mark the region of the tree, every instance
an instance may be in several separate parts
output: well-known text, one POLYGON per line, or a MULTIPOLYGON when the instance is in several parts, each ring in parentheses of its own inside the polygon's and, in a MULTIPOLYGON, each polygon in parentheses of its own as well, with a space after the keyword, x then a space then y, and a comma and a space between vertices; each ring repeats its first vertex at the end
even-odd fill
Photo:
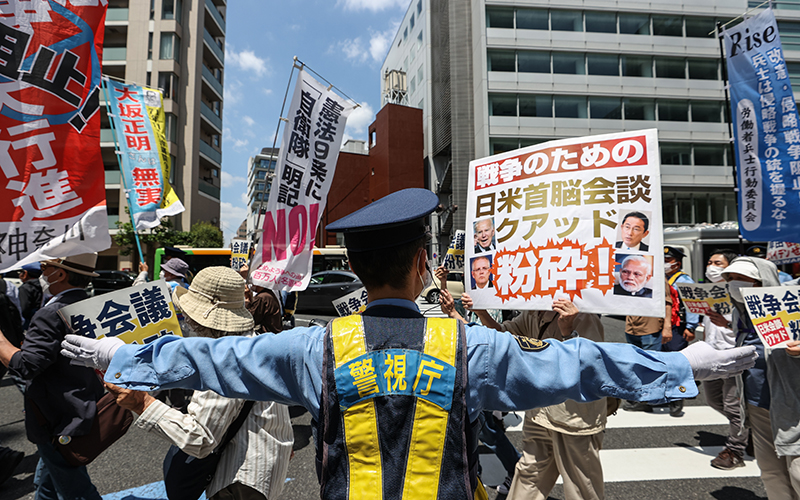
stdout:
POLYGON ((219 248, 223 247, 224 240, 222 231, 215 226, 205 221, 195 223, 188 234, 191 246, 195 248, 219 248))
MULTIPOLYGON (((139 237, 141 244, 151 246, 155 248, 180 245, 194 245, 190 233, 174 230, 172 222, 167 218, 163 218, 160 225, 148 232, 140 232, 139 237)), ((123 222, 117 222, 118 233, 113 237, 114 241, 120 248, 120 254, 126 256, 136 252, 136 245, 132 222, 123 222)))

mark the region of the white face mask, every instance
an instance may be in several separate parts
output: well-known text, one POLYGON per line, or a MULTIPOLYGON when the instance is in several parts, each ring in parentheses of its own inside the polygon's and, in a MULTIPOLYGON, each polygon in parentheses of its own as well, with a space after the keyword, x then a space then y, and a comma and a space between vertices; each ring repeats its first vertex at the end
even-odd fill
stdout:
POLYGON ((664 270, 665 270, 665 274, 669 274, 671 273, 679 268, 680 264, 676 262, 671 262, 673 263, 665 263, 664 270))
POLYGON ((725 280, 722 276, 722 271, 725 267, 713 266, 708 266, 705 275, 708 280, 712 282, 720 282, 725 280))
MULTIPOLYGON (((433 283, 433 278, 429 267, 426 262, 425 266, 426 268, 425 276, 424 279, 418 270, 418 276, 423 286, 420 294, 426 289, 433 283)), ((422 254, 420 254, 420 258, 422 258, 422 254)))
POLYGON ((728 282, 729 292, 732 299, 740 303, 744 302, 743 296, 741 292, 741 288, 749 288, 754 286, 754 283, 746 281, 738 280, 733 280, 728 282))
POLYGON ((41 274, 38 279, 42 289, 43 293, 44 296, 48 296, 52 295, 49 291, 50 286, 56 282, 50 282, 47 277, 43 274, 41 274))

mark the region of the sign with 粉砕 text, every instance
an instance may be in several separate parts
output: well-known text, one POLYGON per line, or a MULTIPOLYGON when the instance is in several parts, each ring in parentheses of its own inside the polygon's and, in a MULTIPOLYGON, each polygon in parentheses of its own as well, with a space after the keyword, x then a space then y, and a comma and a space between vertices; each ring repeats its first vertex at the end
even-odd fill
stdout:
POLYGON ((780 287, 752 288, 742 288, 746 311, 765 347, 770 348, 784 347, 787 342, 794 340, 800 340, 800 287, 796 286, 787 287, 779 286, 780 287))
POLYGON ((97 296, 62 308, 58 312, 72 333, 94 339, 106 337, 117 337, 129 344, 145 344, 165 335, 182 335, 177 316, 171 298, 168 285, 163 279, 97 296))
POLYGON ((739 226, 742 236, 751 241, 800 241, 800 128, 795 100, 775 18, 771 7, 723 32, 731 95, 730 100, 734 133, 738 182, 739 226))
POLYGON ((727 283, 680 283, 676 282, 673 286, 677 289, 683 304, 686 308, 688 312, 705 315, 710 311, 718 313, 722 315, 730 315, 732 311, 732 305, 729 294, 727 283))
POLYGON ((243 266, 247 264, 249 257, 250 242, 246 240, 234 239, 231 242, 231 265, 232 269, 239 271, 243 266))
POLYGON ((562 297, 570 298, 582 312, 652 316, 654 311, 664 311, 663 249, 660 175, 657 130, 647 130, 552 141, 470 162, 467 208, 465 286, 477 309, 550 309, 553 300, 562 297))
POLYGON ((253 284, 275 290, 303 290, 308 286, 312 268, 312 257, 318 223, 324 211, 348 117, 355 107, 343 99, 301 69, 298 78, 288 115, 266 212, 263 216, 263 229, 257 251, 253 257, 251 276, 253 284))
POLYGON ((447 252, 443 260, 442 265, 450 272, 463 272, 465 251, 465 242, 466 232, 461 230, 457 230, 453 237, 447 252))
POLYGON ((106 206, 104 169, 100 146, 101 129, 99 108, 104 29, 107 1, 94 0, 74 1, 39 1, 7 0, 0 3, 0 151, 0 272, 34 262, 107 249, 111 246, 106 206))

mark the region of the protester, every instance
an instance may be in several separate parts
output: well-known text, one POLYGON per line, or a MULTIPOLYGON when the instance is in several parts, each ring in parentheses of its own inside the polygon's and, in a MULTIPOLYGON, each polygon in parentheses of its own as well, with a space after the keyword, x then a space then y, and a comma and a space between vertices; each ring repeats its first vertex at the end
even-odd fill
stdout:
POLYGON ((17 467, 26 455, 22 452, 11 449, 4 446, 0 446, 0 486, 11 477, 12 477, 17 467))
MULTIPOLYGON (((744 455, 748 442, 749 430, 743 427, 743 422, 739 404, 735 376, 721 379, 702 381, 706 401, 712 408, 726 417, 729 422, 728 434, 724 449, 711 462, 711 466, 723 470, 730 470, 745 466, 744 455)), ((714 348, 720 350, 729 349, 736 346, 736 336, 730 326, 732 314, 722 315, 711 310, 703 319, 704 335, 704 340, 714 348)), ((706 271, 706 278, 713 283, 726 282, 721 273, 738 255, 731 250, 725 249, 714 250, 708 261, 706 271)))
MULTIPOLYGON (((243 425, 223 451, 216 473, 206 490, 206 497, 212 500, 232 500, 277 499, 281 494, 292 449, 293 435, 287 406, 272 402, 259 402, 253 406, 243 425)), ((117 397, 117 403, 139 415, 134 425, 174 444, 189 455, 204 458, 215 450, 244 405, 244 399, 228 399, 210 391, 194 392, 186 414, 171 408, 147 393, 121 388, 112 384, 105 384, 117 397)), ((184 313, 185 323, 198 337, 217 338, 228 336, 254 336, 254 322, 243 303, 245 283, 234 270, 223 267, 211 267, 199 271, 188 290, 180 288, 173 298, 184 313)))
POLYGON ((255 331, 258 333, 266 333, 264 332, 278 333, 282 331, 282 312, 280 302, 272 290, 255 285, 251 285, 249 290, 245 291, 245 307, 252 316, 255 323, 255 331), (252 292, 256 293, 255 297, 252 292))
POLYGON ((10 281, 6 279, 0 275, 0 293, 5 294, 9 298, 16 308, 18 314, 22 323, 24 320, 21 311, 22 310, 19 298, 19 291, 17 287, 10 281))
POLYGON ((55 444, 56 440, 67 441, 72 437, 88 434, 96 415, 96 403, 104 393, 103 385, 93 369, 70 364, 69 359, 59 355, 60 345, 68 331, 67 327, 58 315, 58 309, 88 298, 84 288, 88 286, 92 277, 98 276, 94 271, 97 253, 89 253, 41 262, 43 293, 53 296, 32 318, 21 348, 14 347, 6 338, 4 332, 0 332, 0 362, 27 384, 25 403, 25 425, 28 439, 36 445, 40 456, 34 481, 37 500, 91 499, 100 500, 100 495, 92 483, 85 466, 77 467, 69 465, 59 452, 55 444))
POLYGON ((19 291, 20 310, 23 318, 23 329, 27 329, 34 314, 38 311, 42 304, 43 296, 41 284, 39 281, 41 274, 40 262, 23 265, 18 277, 22 282, 19 291))
POLYGON ((283 311, 283 316, 282 320, 284 329, 291 329, 296 326, 296 322, 294 314, 298 305, 299 297, 299 291, 288 291, 284 290, 279 293, 281 293, 281 300, 283 311))
POLYGON ((599 344, 579 337, 568 342, 544 342, 442 318, 423 318, 414 301, 433 279, 427 265, 425 218, 440 204, 437 196, 424 189, 406 189, 389 195, 327 226, 328 231, 343 232, 351 266, 366 288, 370 300, 363 314, 334 319, 327 327, 297 328, 287 334, 213 339, 164 336, 144 346, 123 345, 116 339, 95 340, 70 334, 61 351, 79 362, 106 370, 106 381, 138 391, 167 386, 212 390, 225 396, 303 405, 311 414, 315 424, 321 498, 382 498, 401 490, 409 498, 461 499, 487 495, 477 477, 477 433, 482 409, 509 411, 556 405, 570 398, 578 402, 594 401, 608 395, 661 402, 698 394, 693 380, 716 377, 752 366, 754 348, 718 352, 701 342, 680 353, 645 353, 625 344, 599 344))
POLYGON ((629 296, 648 298, 652 297, 652 289, 646 286, 652 277, 652 263, 644 257, 640 255, 629 255, 623 260, 617 283, 615 284, 613 293, 616 295, 629 296))
POLYGON ((746 311, 742 289, 752 287, 768 287, 779 286, 777 267, 767 260, 753 257, 737 257, 722 272, 723 278, 727 281, 734 306, 730 327, 736 335, 737 346, 747 345, 755 347, 759 355, 755 365, 744 373, 739 384, 739 399, 741 412, 749 423, 753 441, 756 460, 761 472, 761 477, 770 500, 797 500, 800 496, 800 396, 797 390, 797 382, 800 378, 800 341, 790 341, 786 349, 774 349, 767 353, 746 311))
POLYGON ((642 242, 645 237, 649 235, 649 220, 642 212, 630 212, 625 215, 621 224, 621 229, 622 241, 616 242, 615 247, 625 250, 647 252, 650 246, 642 242))

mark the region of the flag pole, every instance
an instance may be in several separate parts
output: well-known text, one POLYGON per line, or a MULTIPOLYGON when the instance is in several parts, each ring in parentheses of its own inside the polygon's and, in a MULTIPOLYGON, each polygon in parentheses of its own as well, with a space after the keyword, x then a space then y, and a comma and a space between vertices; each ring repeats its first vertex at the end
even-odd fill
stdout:
POLYGON ((130 192, 127 187, 124 173, 122 169, 122 162, 121 153, 118 146, 115 127, 113 118, 113 112, 110 101, 107 86, 107 77, 102 77, 102 85, 106 102, 106 107, 114 142, 114 149, 117 160, 126 201, 127 202, 135 240, 138 251, 140 262, 145 262, 140 241, 131 208, 130 192))

